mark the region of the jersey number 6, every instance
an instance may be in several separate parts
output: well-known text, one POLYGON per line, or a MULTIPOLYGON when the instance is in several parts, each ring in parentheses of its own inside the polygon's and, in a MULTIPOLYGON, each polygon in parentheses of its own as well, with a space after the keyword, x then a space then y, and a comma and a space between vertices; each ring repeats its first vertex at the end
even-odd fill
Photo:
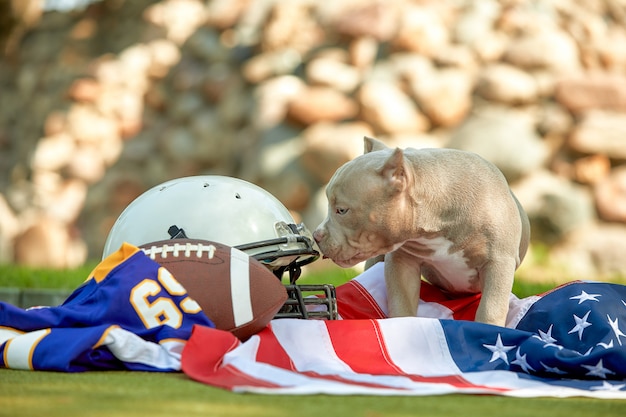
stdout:
POLYGON ((189 297, 186 297, 177 305, 173 298, 164 296, 149 300, 164 290, 171 296, 182 296, 186 294, 184 287, 165 268, 161 267, 158 271, 158 281, 151 279, 144 279, 131 290, 130 298, 130 302, 144 325, 148 329, 164 325, 177 329, 182 325, 183 317, 183 313, 195 314, 201 311, 201 308, 196 301, 189 297))

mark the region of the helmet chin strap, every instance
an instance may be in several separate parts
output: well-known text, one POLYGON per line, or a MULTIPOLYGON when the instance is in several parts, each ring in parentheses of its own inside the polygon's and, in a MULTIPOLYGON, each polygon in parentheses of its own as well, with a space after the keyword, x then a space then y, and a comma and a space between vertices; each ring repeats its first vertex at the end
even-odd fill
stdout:
POLYGON ((300 265, 299 265, 295 262, 294 262, 288 266, 290 284, 295 284, 295 283, 300 276, 302 271, 300 265))
POLYGON ((281 280, 285 271, 288 271, 289 277, 289 283, 293 285, 298 279, 301 275, 302 272, 301 265, 295 261, 290 264, 279 268, 274 271, 275 275, 281 280))

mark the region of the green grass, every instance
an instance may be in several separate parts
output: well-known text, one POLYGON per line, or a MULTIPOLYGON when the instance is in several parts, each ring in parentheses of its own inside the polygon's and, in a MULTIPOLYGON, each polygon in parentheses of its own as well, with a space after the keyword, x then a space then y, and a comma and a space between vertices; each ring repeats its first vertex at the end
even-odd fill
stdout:
POLYGON ((564 416, 569 417, 595 415, 606 417, 623 415, 626 411, 626 401, 577 398, 564 399, 544 398, 522 399, 491 396, 457 395, 417 397, 331 396, 326 395, 298 396, 236 394, 194 382, 182 374, 156 374, 137 372, 93 372, 78 374, 67 374, 5 370, 0 370, 0 416, 24 416, 68 417, 73 416, 104 416, 109 417, 156 416, 293 417, 322 417, 339 416, 343 417, 464 416, 526 417, 535 415, 564 416))
POLYGON ((74 289, 87 279, 90 273, 97 264, 92 262, 78 268, 66 270, 60 270, 33 268, 23 266, 6 264, 0 264, 0 287, 37 288, 62 289, 74 289))

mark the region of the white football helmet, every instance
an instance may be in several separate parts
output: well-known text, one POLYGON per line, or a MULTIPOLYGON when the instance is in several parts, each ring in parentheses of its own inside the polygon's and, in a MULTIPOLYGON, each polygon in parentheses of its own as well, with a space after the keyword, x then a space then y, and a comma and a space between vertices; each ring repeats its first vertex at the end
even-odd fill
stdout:
POLYGON ((326 310, 332 314, 328 318, 336 317, 336 304, 333 286, 294 285, 301 272, 301 267, 319 258, 311 232, 302 223, 296 224, 291 214, 279 200, 262 188, 241 179, 222 176, 207 175, 180 178, 168 181, 149 189, 129 204, 116 220, 106 240, 103 253, 103 259, 120 248, 123 242, 139 246, 161 240, 182 238, 199 239, 217 242, 239 249, 263 263, 281 280, 285 271, 289 272, 290 283, 286 286, 291 298, 285 303, 292 306, 283 310, 283 317, 308 317, 307 311, 320 308, 306 309, 305 304, 322 304, 327 306, 326 310), (301 296, 303 292, 323 291, 325 297, 307 300, 301 296), (330 304, 326 304, 325 298, 331 299, 330 304))

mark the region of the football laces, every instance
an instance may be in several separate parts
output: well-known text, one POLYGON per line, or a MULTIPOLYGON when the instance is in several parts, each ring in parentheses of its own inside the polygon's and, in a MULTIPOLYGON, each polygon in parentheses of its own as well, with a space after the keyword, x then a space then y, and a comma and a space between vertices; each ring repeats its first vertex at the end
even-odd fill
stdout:
POLYGON ((165 244, 158 246, 152 246, 149 248, 142 248, 142 251, 152 259, 155 260, 157 255, 164 259, 170 255, 174 257, 185 256, 183 257, 190 258, 194 253, 197 258, 202 258, 206 252, 207 258, 212 260, 217 249, 214 245, 205 245, 200 243, 196 244, 188 243, 184 244, 174 243, 173 245, 165 244))

